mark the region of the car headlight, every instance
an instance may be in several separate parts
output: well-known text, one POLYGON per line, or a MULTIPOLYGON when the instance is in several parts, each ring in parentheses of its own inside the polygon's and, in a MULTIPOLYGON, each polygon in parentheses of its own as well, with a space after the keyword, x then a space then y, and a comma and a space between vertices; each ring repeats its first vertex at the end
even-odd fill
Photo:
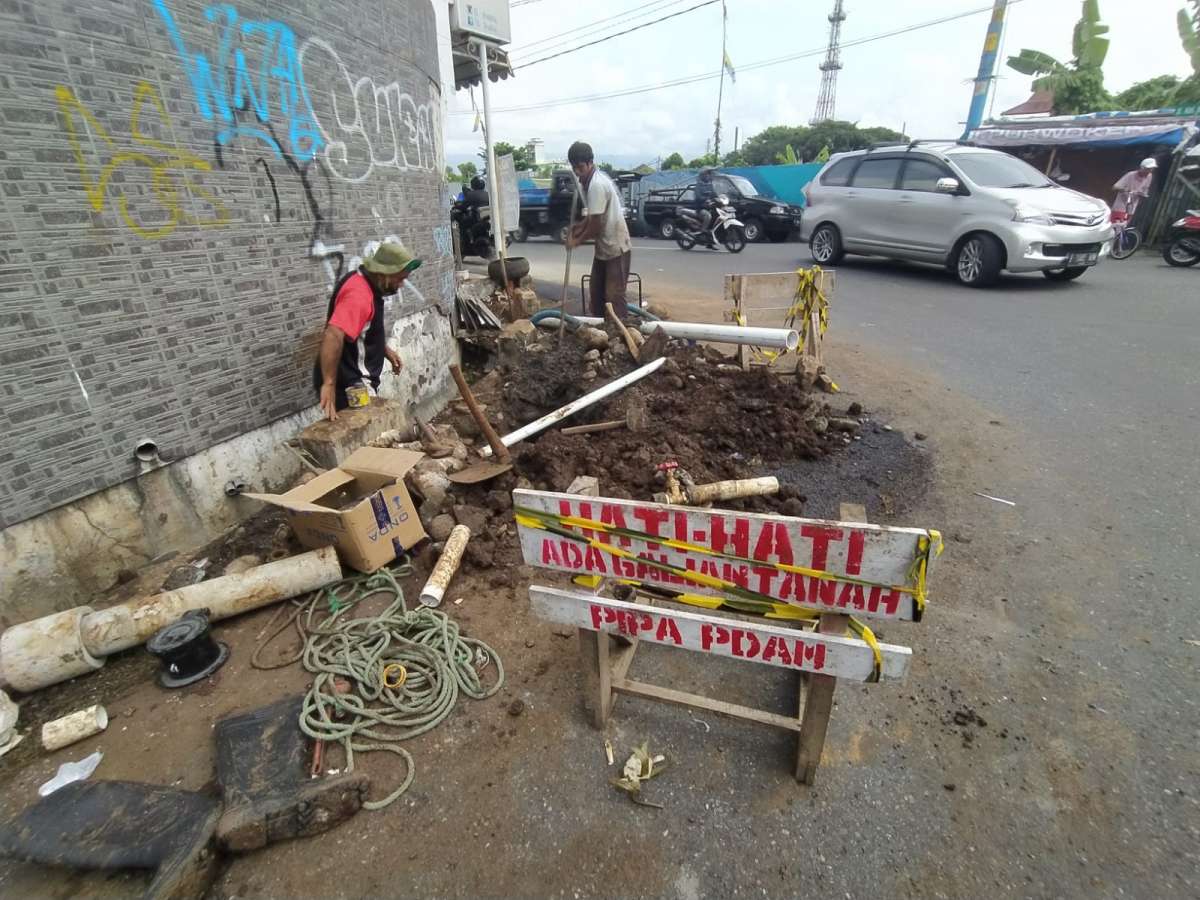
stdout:
POLYGON ((1015 205, 1013 220, 1017 222, 1044 225, 1053 225, 1054 221, 1048 214, 1041 210, 1021 204, 1015 205))
POLYGON ((786 207, 776 205, 769 208, 769 214, 774 215, 783 215, 787 213, 786 207))

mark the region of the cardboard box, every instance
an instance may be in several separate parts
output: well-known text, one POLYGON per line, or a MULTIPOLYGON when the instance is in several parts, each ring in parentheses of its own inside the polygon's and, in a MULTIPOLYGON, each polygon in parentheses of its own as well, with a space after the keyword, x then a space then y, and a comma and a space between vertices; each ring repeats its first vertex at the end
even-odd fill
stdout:
POLYGON ((404 482, 404 475, 425 455, 415 451, 364 447, 355 451, 340 466, 282 494, 244 494, 249 497, 286 509, 289 523, 300 541, 307 549, 335 545, 343 563, 362 572, 371 572, 387 564, 427 536, 404 482))

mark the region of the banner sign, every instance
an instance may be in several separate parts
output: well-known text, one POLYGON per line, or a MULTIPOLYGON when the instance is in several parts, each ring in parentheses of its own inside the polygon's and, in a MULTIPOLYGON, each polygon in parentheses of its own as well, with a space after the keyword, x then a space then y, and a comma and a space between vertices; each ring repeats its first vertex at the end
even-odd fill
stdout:
POLYGON ((811 609, 889 619, 918 620, 925 603, 928 571, 940 548, 940 535, 928 530, 766 515, 518 489, 512 494, 525 564, 567 572, 649 583, 685 593, 718 594, 781 602, 811 609))
MULTIPOLYGON (((871 647, 857 639, 765 625, 631 603, 579 592, 531 585, 530 595, 533 612, 541 619, 562 624, 715 655, 864 682, 873 678, 874 662, 871 647)), ((882 657, 879 680, 899 680, 905 678, 911 659, 911 649, 888 644, 879 644, 882 657)))

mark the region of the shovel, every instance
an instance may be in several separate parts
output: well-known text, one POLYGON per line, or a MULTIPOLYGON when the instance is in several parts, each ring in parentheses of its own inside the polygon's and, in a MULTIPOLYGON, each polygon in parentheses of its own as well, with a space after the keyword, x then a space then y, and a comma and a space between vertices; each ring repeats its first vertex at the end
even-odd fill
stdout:
POLYGON ((453 455, 453 448, 443 442, 428 424, 414 414, 413 419, 418 427, 421 438, 422 449, 426 454, 435 459, 447 457, 453 455))
POLYGON ((467 468, 447 476, 451 482, 462 484, 474 484, 493 478, 512 469, 512 465, 510 453, 484 415, 472 393, 458 365, 452 364, 449 369, 463 399, 477 424, 489 443, 498 462, 479 462, 467 468))

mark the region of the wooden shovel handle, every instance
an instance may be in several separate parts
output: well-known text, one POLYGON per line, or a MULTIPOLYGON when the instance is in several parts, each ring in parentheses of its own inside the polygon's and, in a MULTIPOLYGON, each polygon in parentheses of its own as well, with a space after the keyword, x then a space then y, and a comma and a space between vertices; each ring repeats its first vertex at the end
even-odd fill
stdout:
POLYGON ((502 442, 492 426, 484 415, 472 393, 458 365, 450 364, 449 370, 458 387, 459 391, 471 414, 490 445, 498 460, 504 463, 510 462, 510 455, 508 449, 502 442))

